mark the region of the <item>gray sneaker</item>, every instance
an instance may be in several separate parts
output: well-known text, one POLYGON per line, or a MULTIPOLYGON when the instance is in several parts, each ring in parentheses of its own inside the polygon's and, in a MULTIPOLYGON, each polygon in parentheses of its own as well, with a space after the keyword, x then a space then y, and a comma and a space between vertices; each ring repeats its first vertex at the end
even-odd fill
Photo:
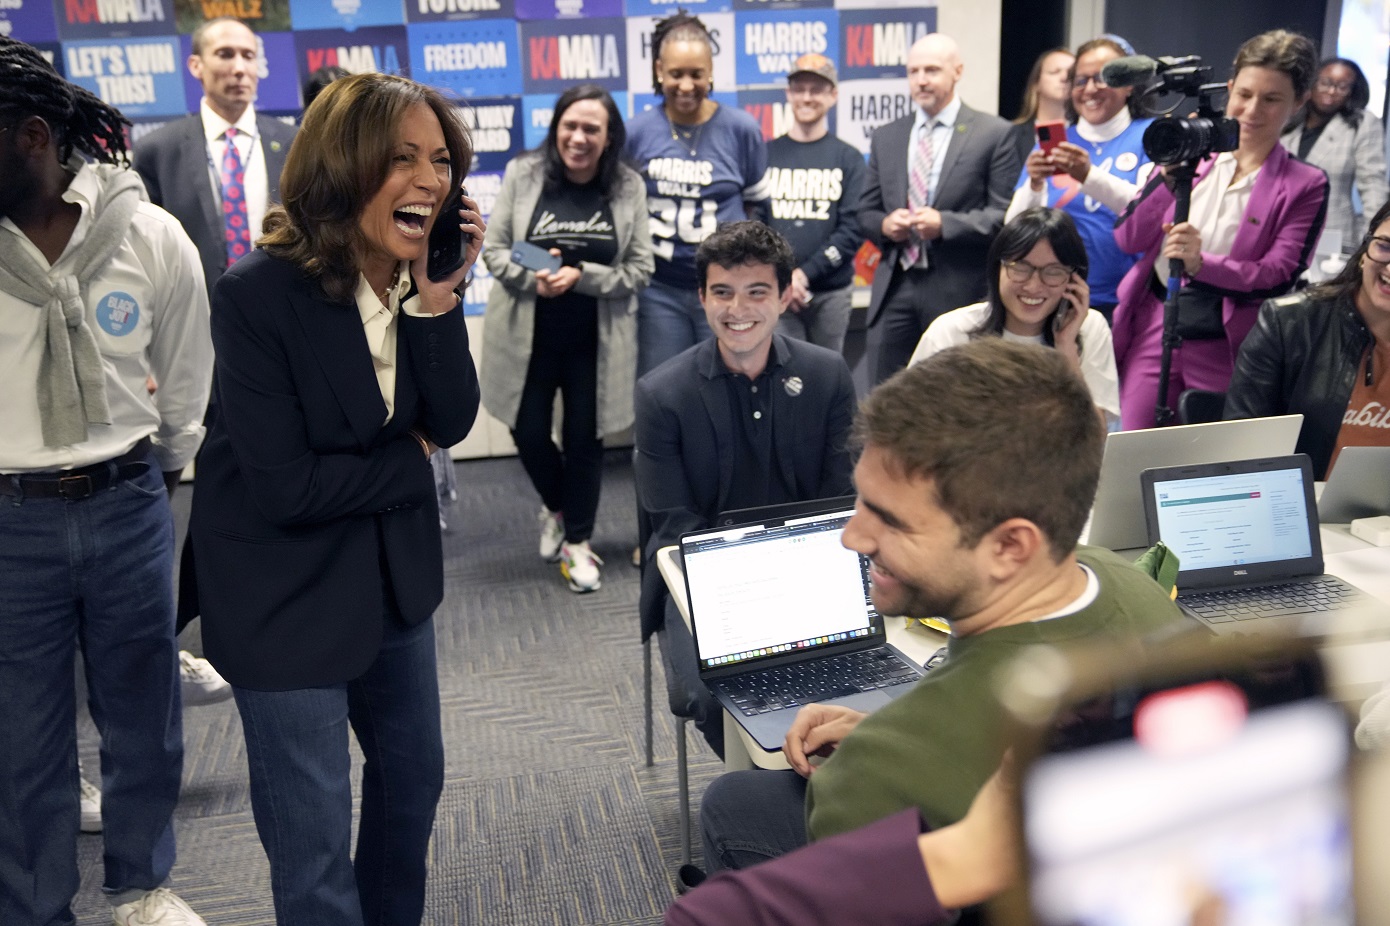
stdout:
POLYGON ((159 888, 146 893, 136 901, 112 907, 113 926, 207 926, 206 921, 198 915, 178 896, 166 888, 159 888))
POLYGON ((538 516, 540 524, 540 535, 538 550, 540 557, 547 562, 554 562, 559 559, 561 546, 565 538, 563 515, 559 512, 554 512, 543 506, 538 516))
POLYGON ((84 778, 79 764, 80 810, 80 832, 90 834, 100 834, 103 829, 101 812, 102 802, 102 794, 99 788, 84 778))

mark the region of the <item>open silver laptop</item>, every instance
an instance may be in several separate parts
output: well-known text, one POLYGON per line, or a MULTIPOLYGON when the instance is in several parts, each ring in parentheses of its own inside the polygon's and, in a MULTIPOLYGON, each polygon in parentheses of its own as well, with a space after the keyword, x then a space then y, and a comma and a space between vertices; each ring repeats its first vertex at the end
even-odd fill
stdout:
POLYGON ((1318 515, 1323 523, 1345 523, 1360 518, 1390 515, 1390 447, 1366 447, 1350 446, 1343 448, 1327 478, 1326 485, 1318 502, 1318 515))
POLYGON ((1084 542, 1113 550, 1141 548, 1147 545, 1143 503, 1140 492, 1140 473, 1147 468, 1259 458, 1293 453, 1304 416, 1297 414, 1111 433, 1107 436, 1097 492, 1084 542))

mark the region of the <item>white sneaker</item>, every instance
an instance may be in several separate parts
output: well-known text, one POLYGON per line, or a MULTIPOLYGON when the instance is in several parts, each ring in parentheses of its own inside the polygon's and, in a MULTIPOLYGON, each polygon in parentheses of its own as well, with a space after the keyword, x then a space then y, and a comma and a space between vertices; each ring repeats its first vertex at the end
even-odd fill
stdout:
POLYGON ((99 834, 103 830, 101 813, 102 793, 99 788, 83 777, 79 767, 80 805, 80 832, 90 834, 99 834))
POLYGON ((601 587, 601 576, 598 566, 604 562, 591 550, 587 540, 576 543, 562 543, 560 550, 560 568, 572 591, 579 593, 595 591, 601 587))
POLYGON ((541 529, 538 550, 540 557, 547 562, 554 562, 559 558, 561 547, 564 541, 564 526, 562 513, 554 512, 543 506, 538 516, 541 529))
POLYGON ((180 651, 179 655, 182 699, 183 706, 198 706, 216 703, 227 700, 233 696, 231 687, 212 666, 207 660, 195 656, 187 651, 180 651))
POLYGON ((182 900, 168 888, 159 888, 146 893, 136 901, 113 907, 112 912, 114 926, 187 926, 207 926, 206 921, 198 915, 182 900))

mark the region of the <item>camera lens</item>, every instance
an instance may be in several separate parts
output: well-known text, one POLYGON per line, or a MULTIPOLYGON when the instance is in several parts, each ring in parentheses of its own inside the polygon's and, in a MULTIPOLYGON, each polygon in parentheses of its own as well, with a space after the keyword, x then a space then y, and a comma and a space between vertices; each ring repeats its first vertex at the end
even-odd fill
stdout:
POLYGON ((1239 140, 1238 124, 1233 120, 1225 118, 1215 120, 1204 118, 1163 118, 1155 121, 1146 130, 1143 137, 1143 148, 1154 163, 1167 166, 1198 159, 1214 152, 1235 150, 1239 140))

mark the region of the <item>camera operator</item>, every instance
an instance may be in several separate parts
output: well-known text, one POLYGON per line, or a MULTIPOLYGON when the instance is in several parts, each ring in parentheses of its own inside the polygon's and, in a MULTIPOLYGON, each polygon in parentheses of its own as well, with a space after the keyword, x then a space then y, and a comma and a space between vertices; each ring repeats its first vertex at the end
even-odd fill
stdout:
POLYGON ((1116 226, 1116 241, 1125 252, 1143 255, 1120 284, 1114 322, 1114 346, 1121 379, 1122 425, 1126 430, 1154 426, 1163 334, 1163 305, 1171 259, 1182 260, 1183 274, 1178 299, 1178 346, 1173 348, 1166 406, 1175 406, 1177 395, 1186 387, 1225 392, 1241 342, 1254 324, 1260 302, 1288 291, 1307 265, 1325 218, 1329 182, 1323 171, 1295 159, 1279 144, 1280 132, 1307 97, 1318 67, 1314 44, 1304 36, 1277 29, 1246 41, 1235 57, 1226 114, 1240 125, 1237 148, 1206 159, 1197 167, 1188 222, 1173 223, 1175 200, 1168 168, 1151 180, 1124 212, 1116 226))

